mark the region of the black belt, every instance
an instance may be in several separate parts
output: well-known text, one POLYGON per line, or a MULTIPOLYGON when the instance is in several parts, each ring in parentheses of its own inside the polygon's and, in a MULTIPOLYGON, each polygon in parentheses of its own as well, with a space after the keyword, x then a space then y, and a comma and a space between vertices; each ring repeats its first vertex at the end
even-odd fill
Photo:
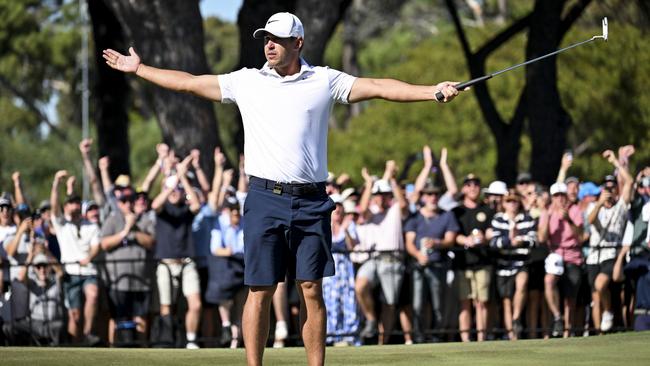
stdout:
POLYGON ((300 196, 321 194, 325 194, 325 182, 305 183, 286 183, 278 182, 262 178, 251 176, 249 180, 250 185, 260 187, 269 190, 278 195, 286 194, 296 196, 300 196))

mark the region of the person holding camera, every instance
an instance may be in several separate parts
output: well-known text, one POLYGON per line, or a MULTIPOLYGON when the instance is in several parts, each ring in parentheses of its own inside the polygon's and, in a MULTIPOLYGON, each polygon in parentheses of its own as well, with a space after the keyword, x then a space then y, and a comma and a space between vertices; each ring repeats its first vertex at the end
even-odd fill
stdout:
POLYGON ((593 315, 594 327, 604 332, 609 331, 613 325, 614 315, 612 311, 611 295, 609 289, 610 281, 612 276, 614 263, 621 245, 628 214, 628 208, 633 192, 633 179, 626 166, 620 163, 613 151, 607 150, 602 154, 618 171, 621 184, 620 191, 616 177, 609 175, 605 177, 599 198, 587 213, 591 233, 589 243, 589 253, 586 261, 589 280, 592 289, 593 315))

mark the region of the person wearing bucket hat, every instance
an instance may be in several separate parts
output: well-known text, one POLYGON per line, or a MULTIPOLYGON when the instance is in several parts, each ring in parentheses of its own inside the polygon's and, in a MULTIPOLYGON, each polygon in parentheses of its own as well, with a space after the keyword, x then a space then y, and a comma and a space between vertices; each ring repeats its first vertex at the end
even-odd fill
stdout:
POLYGON ((508 193, 508 189, 506 183, 498 180, 490 183, 487 189, 483 189, 483 193, 487 204, 491 208, 496 212, 501 211, 502 207, 502 202, 503 196, 508 193))
POLYGON ((550 189, 551 203, 548 209, 542 211, 539 221, 539 242, 547 245, 551 253, 546 262, 546 272, 544 280, 544 291, 547 304, 554 318, 551 331, 552 337, 558 337, 569 334, 569 330, 575 326, 575 312, 576 302, 582 278, 582 268, 583 258, 581 249, 584 220, 582 210, 576 205, 569 203, 566 183, 560 182, 552 185, 550 189), (561 298, 565 299, 561 306, 560 302, 561 298))
POLYGON ((611 297, 609 286, 613 272, 613 266, 621 245, 628 214, 628 207, 632 197, 634 180, 628 170, 626 165, 620 163, 613 151, 607 150, 602 154, 618 172, 620 184, 620 192, 616 177, 607 176, 601 186, 602 190, 598 199, 595 203, 587 212, 587 220, 590 226, 589 251, 586 261, 589 280, 592 291, 593 313, 594 324, 597 331, 607 332, 612 328, 614 319, 611 297))
MULTIPOLYGON (((111 49, 103 50, 103 57, 109 67, 127 73, 132 73, 159 86, 176 91, 185 92, 217 102, 237 104, 242 115, 245 137, 246 173, 251 176, 249 196, 261 204, 247 207, 247 215, 260 213, 259 219, 252 218, 246 228, 246 283, 252 287, 245 307, 244 326, 248 364, 254 365, 262 363, 268 317, 265 308, 278 283, 284 281, 286 272, 298 272, 297 280, 303 289, 300 293, 308 301, 303 305, 307 315, 303 331, 309 364, 323 364, 325 352, 322 294, 321 278, 334 274, 331 254, 326 249, 319 254, 319 263, 312 267, 300 258, 285 258, 296 254, 285 252, 284 247, 306 243, 303 247, 320 248, 308 242, 324 238, 329 241, 325 235, 316 236, 273 234, 274 228, 263 226, 266 218, 279 216, 268 210, 278 206, 274 202, 286 201, 286 197, 311 195, 324 188, 327 175, 327 130, 333 103, 353 103, 374 99, 404 102, 419 101, 437 101, 436 94, 443 94, 442 102, 449 102, 459 94, 454 82, 444 82, 433 85, 415 85, 392 79, 358 78, 331 68, 312 66, 300 56, 305 42, 305 30, 300 19, 291 13, 281 12, 272 15, 262 28, 253 31, 253 37, 261 40, 266 62, 260 69, 246 68, 226 74, 197 76, 184 72, 160 69, 144 64, 133 48, 125 55, 111 49), (274 253, 264 253, 257 247, 268 241, 271 237, 277 245, 264 245, 274 253), (266 196, 270 204, 255 198, 261 195, 266 196), (286 243, 288 237, 293 241, 303 238, 301 243, 286 243), (276 193, 267 196, 267 191, 276 193)), ((317 222, 311 223, 318 227, 329 224, 332 202, 319 193, 320 205, 316 210, 317 222)), ((291 212, 292 208, 285 202, 282 210, 291 212)), ((296 225, 285 223, 292 231, 296 225)))

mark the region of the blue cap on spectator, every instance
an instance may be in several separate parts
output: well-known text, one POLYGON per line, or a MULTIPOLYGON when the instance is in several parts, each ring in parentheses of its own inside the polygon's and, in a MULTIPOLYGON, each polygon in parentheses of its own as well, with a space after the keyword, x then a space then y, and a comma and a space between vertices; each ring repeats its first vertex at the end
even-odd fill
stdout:
POLYGON ((581 200, 587 196, 596 196, 600 194, 600 187, 598 187, 595 183, 591 182, 584 182, 586 183, 581 183, 579 187, 578 199, 581 200))
POLYGON ((28 204, 24 203, 21 203, 16 206, 16 212, 20 213, 25 212, 31 212, 31 210, 28 204))

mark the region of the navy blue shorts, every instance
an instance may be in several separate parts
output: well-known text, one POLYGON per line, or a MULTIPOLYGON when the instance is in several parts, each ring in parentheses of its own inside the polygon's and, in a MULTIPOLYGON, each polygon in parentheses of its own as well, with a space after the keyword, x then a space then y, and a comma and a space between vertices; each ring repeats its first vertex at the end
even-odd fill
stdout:
POLYGON ((244 281, 247 286, 271 286, 288 279, 311 281, 334 275, 334 262, 331 252, 331 214, 335 205, 325 192, 325 183, 315 183, 310 187, 290 187, 286 186, 274 188, 268 181, 251 176, 249 190, 244 207, 245 224, 244 229, 245 255, 244 281))

